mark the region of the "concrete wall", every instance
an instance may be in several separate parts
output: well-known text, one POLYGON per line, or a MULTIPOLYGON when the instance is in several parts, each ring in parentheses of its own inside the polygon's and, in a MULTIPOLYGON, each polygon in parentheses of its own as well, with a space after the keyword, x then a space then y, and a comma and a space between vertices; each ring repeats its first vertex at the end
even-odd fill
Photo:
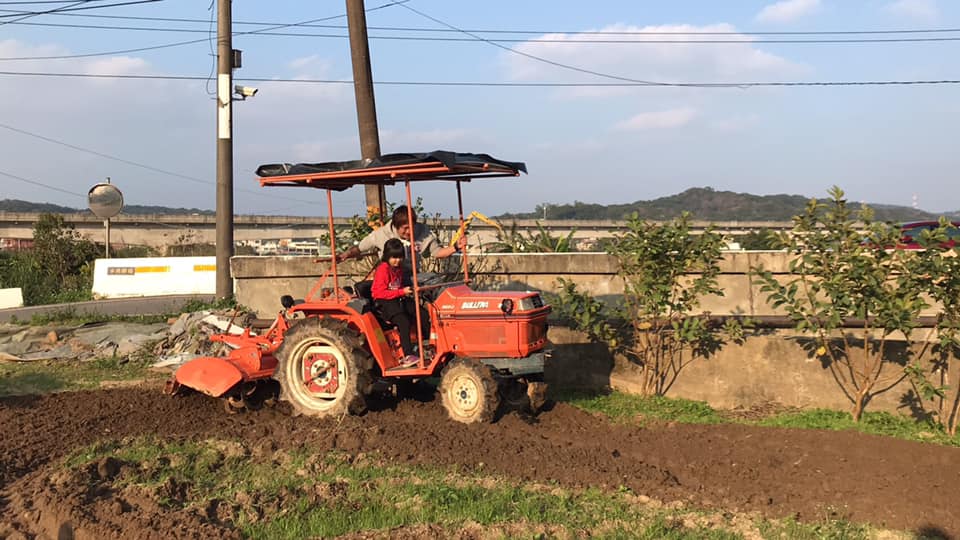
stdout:
MULTIPOLYGON (((803 337, 787 329, 751 336, 743 345, 729 344, 711 358, 695 361, 684 369, 668 392, 669 396, 700 400, 720 408, 746 407, 773 402, 800 408, 822 407, 845 410, 851 406, 826 366, 802 348, 803 337)), ((622 284, 615 277, 615 258, 605 254, 497 254, 475 259, 477 271, 473 276, 477 288, 555 290, 558 276, 570 279, 595 296, 615 297, 623 292, 622 284)), ((231 262, 238 302, 256 310, 261 317, 273 317, 280 309, 279 296, 286 293, 302 299, 326 265, 314 264, 311 257, 234 257, 231 262)), ((566 387, 598 388, 609 387, 629 391, 640 388, 636 368, 627 361, 614 359, 604 347, 590 342, 579 332, 553 325, 548 334, 556 349, 547 373, 549 382, 566 387)), ((714 314, 781 315, 766 304, 758 286, 750 283, 749 269, 760 265, 785 279, 789 256, 782 252, 728 252, 724 257, 720 279, 726 295, 705 299, 703 309, 714 314)), ((901 411, 901 399, 909 389, 908 383, 902 383, 871 400, 867 410, 901 411)), ((361 279, 370 262, 351 261, 342 265, 342 285, 361 279)), ((894 374, 896 366, 887 367, 894 374)))
MULTIPOLYGON (((111 220, 111 244, 116 245, 145 245, 158 248, 187 243, 215 243, 215 216, 208 214, 184 215, 139 215, 122 213, 111 220)), ((234 220, 234 237, 236 242, 285 238, 317 238, 328 234, 328 218, 324 216, 275 216, 235 215, 234 220)), ((623 231, 626 221, 600 220, 504 220, 504 226, 515 224, 519 232, 537 232, 541 225, 554 235, 563 236, 572 232, 575 239, 607 238, 623 231)), ((0 238, 32 239, 32 230, 41 213, 29 212, 0 212, 0 238)), ((792 222, 743 221, 719 222, 694 221, 690 224, 694 231, 710 226, 719 233, 733 234, 764 229, 785 230, 792 228, 792 222)), ((63 215, 64 219, 82 235, 94 241, 104 242, 103 221, 89 212, 72 213, 63 215)), ((496 229, 478 219, 471 222, 471 245, 493 242, 496 238, 496 229)), ((459 220, 425 218, 432 225, 437 224, 444 230, 451 232, 458 228, 459 220)), ((337 228, 346 229, 350 226, 349 218, 334 218, 337 228)), ((323 205, 320 191, 307 195, 323 205)))
MULTIPOLYGON (((743 344, 728 344, 712 357, 696 360, 684 367, 668 391, 667 396, 704 401, 717 408, 749 407, 775 403, 798 408, 825 408, 850 411, 852 403, 834 379, 828 366, 802 348, 807 339, 790 330, 775 330, 748 337, 743 344)), ((567 388, 597 389, 610 388, 632 393, 641 392, 639 368, 623 358, 614 358, 604 346, 592 342, 582 333, 565 327, 554 326, 549 329, 549 337, 554 346, 554 354, 547 366, 547 380, 552 384, 567 388)), ((910 406, 906 404, 911 388, 908 382, 902 381, 871 398, 866 410, 911 414, 910 406)), ((885 366, 884 377, 899 376, 901 367, 892 363, 885 366)), ((960 366, 955 365, 947 380, 955 382, 960 375, 960 366)))

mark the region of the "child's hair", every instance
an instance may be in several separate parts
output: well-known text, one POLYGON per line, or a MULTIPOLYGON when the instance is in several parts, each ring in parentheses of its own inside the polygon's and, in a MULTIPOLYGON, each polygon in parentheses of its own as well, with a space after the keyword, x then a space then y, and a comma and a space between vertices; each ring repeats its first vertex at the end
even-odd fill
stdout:
POLYGON ((391 238, 384 243, 381 260, 384 262, 388 262, 390 258, 396 258, 405 259, 405 251, 402 241, 396 238, 391 238))

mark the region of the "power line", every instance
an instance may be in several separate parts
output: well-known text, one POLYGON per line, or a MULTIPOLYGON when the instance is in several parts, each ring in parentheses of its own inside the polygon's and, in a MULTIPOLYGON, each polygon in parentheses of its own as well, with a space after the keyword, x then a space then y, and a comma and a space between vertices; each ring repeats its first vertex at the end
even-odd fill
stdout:
MULTIPOLYGON (((743 89, 757 87, 804 87, 837 86, 899 86, 922 85, 945 85, 960 84, 960 79, 934 79, 932 80, 878 80, 856 81, 761 81, 704 83, 700 82, 662 82, 654 83, 625 81, 613 83, 516 82, 450 81, 375 81, 375 85, 390 86, 484 87, 528 87, 532 88, 551 87, 681 87, 704 88, 734 88, 743 89)), ((111 79, 205 81, 207 76, 139 75, 50 72, 26 72, 0 71, 0 76, 24 76, 111 79)), ((297 79, 254 77, 240 77, 236 81, 302 84, 338 84, 353 85, 353 80, 297 79)))
MULTIPOLYGON (((164 1, 162 0, 132 0, 124 2, 119 2, 111 4, 105 4, 89 6, 83 6, 83 4, 106 0, 79 0, 68 6, 45 11, 26 11, 14 12, 25 16, 20 19, 15 19, 14 21, 0 22, 0 25, 13 23, 33 16, 44 15, 62 14, 63 12, 96 9, 100 9, 110 7, 117 7, 164 1)), ((0 18, 16 17, 17 14, 0 15, 0 18)))
MULTIPOLYGON (((75 145, 62 141, 27 131, 6 124, 0 123, 0 127, 14 132, 75 150, 140 168, 194 182, 208 185, 216 183, 208 179, 204 179, 162 169, 148 165, 125 159, 75 145)), ((294 201, 302 201, 302 199, 273 195, 266 195, 259 191, 250 190, 242 188, 237 188, 238 191, 245 192, 276 199, 294 201)))
MULTIPOLYGON (((207 38, 192 40, 135 48, 69 55, 34 56, 28 57, 12 57, 0 58, 0 61, 56 60, 85 58, 142 52, 206 42, 211 41, 210 30, 183 30, 194 33, 201 32, 208 34, 207 38)), ((279 29, 345 17, 344 13, 339 15, 330 16, 294 23, 286 23, 252 31, 233 33, 234 36, 256 35, 279 29)), ((410 0, 397 0, 368 9, 369 12, 401 4, 410 0)), ((161 0, 144 0, 148 1, 163 1, 161 0)))
MULTIPOLYGON (((947 33, 960 32, 960 28, 926 28, 920 29, 841 30, 789 31, 661 31, 651 30, 619 31, 607 30, 567 30, 503 29, 463 29, 469 32, 483 34, 556 34, 579 35, 747 35, 860 35, 947 33)), ((205 19, 90 14, 56 13, 59 16, 163 22, 177 22, 205 24, 209 21, 205 19)), ((436 28, 385 26, 368 26, 368 30, 400 31, 434 33, 444 33, 459 32, 459 30, 436 28)), ((253 21, 233 21, 234 25, 248 25, 271 26, 289 24, 275 22, 253 21)), ((302 24, 297 26, 316 28, 346 29, 345 25, 302 24)), ((385 5, 367 10, 381 9, 391 5, 385 5)), ((13 11, 0 9, 0 13, 13 11)))
POLYGON ((19 22, 29 18, 44 14, 53 13, 90 2, 92 0, 79 0, 71 3, 67 6, 63 6, 49 10, 37 12, 29 12, 20 16, 10 21, 0 21, 0 26, 7 24, 19 22))
MULTIPOLYGON (((514 38, 486 38, 482 40, 498 43, 562 43, 585 44, 787 44, 828 44, 905 43, 923 43, 960 41, 960 35, 949 37, 926 37, 795 39, 679 39, 675 37, 670 39, 573 39, 541 38, 526 39, 514 38)), ((175 28, 132 26, 116 26, 61 23, 36 23, 18 22, 19 25, 44 27, 128 31, 179 33, 207 33, 207 30, 196 28, 175 28)), ((441 42, 476 42, 477 38, 439 37, 431 37, 396 35, 370 35, 369 39, 378 40, 441 42)), ((336 34, 273 32, 267 29, 234 33, 235 36, 247 35, 347 39, 348 34, 336 34)), ((658 32, 656 33, 635 33, 634 36, 673 36, 700 35, 693 33, 680 33, 658 32)), ((714 35, 750 35, 743 33, 730 32, 720 34, 704 33, 714 35)), ((315 25, 292 23, 284 26, 310 27, 315 25)))
MULTIPOLYGON (((38 0, 34 1, 0 1, 0 5, 15 5, 34 4, 65 4, 72 3, 74 0, 38 0)), ((102 1, 100 0, 82 0, 76 3, 86 3, 96 1, 102 1)))
POLYGON ((74 195, 80 197, 86 197, 86 195, 80 193, 74 192, 40 182, 22 177, 2 171, 0 171, 0 175, 2 175, 13 179, 48 189, 71 195, 74 195))
POLYGON ((550 60, 528 53, 523 52, 486 39, 476 34, 465 31, 416 9, 406 5, 402 5, 401 7, 441 25, 460 32, 495 47, 517 55, 521 56, 564 69, 581 73, 597 76, 603 78, 654 86, 663 86, 663 84, 657 82, 640 80, 614 75, 604 73, 588 69, 570 65, 550 60))

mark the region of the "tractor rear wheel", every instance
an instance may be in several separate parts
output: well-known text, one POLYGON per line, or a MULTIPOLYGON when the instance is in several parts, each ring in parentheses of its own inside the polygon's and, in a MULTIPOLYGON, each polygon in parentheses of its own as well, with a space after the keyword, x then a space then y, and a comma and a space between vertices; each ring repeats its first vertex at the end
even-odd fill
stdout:
POLYGON ((451 419, 464 423, 483 423, 490 422, 494 419, 500 400, 497 383, 490 368, 478 360, 469 358, 457 358, 449 363, 443 372, 440 384, 440 392, 443 405, 451 419))
POLYGON ((359 336, 342 321, 310 317, 299 321, 285 333, 283 342, 277 351, 278 364, 274 376, 280 384, 281 389, 280 398, 292 404, 295 413, 314 417, 348 414, 360 414, 366 410, 366 395, 371 385, 372 358, 360 345, 359 336))

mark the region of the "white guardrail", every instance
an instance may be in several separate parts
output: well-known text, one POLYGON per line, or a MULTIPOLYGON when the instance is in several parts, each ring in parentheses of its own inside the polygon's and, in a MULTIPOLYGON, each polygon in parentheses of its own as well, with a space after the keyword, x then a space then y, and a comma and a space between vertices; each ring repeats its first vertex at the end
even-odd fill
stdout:
POLYGON ((0 289, 0 309, 23 307, 23 303, 22 290, 19 288, 7 288, 3 289, 0 289))
POLYGON ((216 256, 201 257, 126 258, 97 259, 95 263, 92 292, 95 299, 108 298, 193 294, 216 294, 216 256))

